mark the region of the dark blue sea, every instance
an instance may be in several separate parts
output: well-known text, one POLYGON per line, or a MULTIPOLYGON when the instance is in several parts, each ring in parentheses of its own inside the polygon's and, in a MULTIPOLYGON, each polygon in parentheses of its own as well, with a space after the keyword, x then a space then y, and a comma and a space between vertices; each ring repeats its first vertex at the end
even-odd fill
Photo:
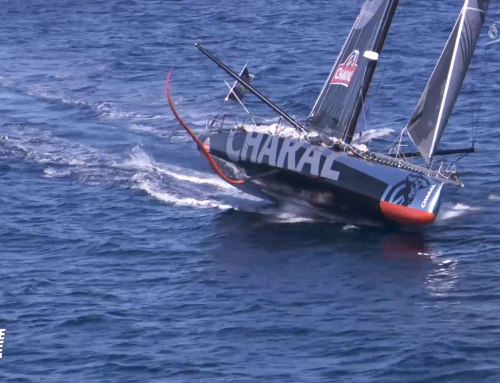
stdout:
MULTIPOLYGON (((484 50, 488 29, 498 12, 489 22, 445 136, 442 147, 469 147, 476 127, 477 151, 457 163, 464 189, 450 188, 436 224, 421 230, 389 228, 324 216, 289 203, 274 207, 238 191, 217 178, 173 116, 165 97, 165 77, 173 65, 172 94, 180 115, 200 134, 208 118, 221 111, 229 78, 193 46, 199 40, 237 71, 249 60, 255 86, 298 120, 306 118, 361 7, 362 0, 251 0, 84 0, 0 0, 0 328, 6 328, 0 371, 0 382, 500 382, 500 114, 500 43, 484 50)), ((395 140, 412 113, 460 11, 461 0, 401 1, 370 91, 370 111, 365 132, 374 147, 387 147, 395 140)), ((276 122, 273 112, 248 95, 247 105, 253 113, 276 122)))

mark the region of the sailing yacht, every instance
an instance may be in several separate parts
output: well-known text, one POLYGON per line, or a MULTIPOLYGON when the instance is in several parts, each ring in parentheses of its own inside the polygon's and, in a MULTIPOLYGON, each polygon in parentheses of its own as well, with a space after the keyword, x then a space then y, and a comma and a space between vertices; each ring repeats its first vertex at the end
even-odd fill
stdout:
MULTIPOLYGON (((280 122, 271 129, 263 129, 252 117, 250 123, 234 123, 224 116, 219 116, 209 121, 203 134, 199 138, 191 131, 176 111, 170 96, 170 72, 167 78, 167 96, 173 113, 193 139, 216 173, 227 182, 247 193, 274 201, 292 199, 334 214, 374 219, 402 225, 424 226, 433 223, 442 203, 442 190, 445 185, 463 187, 455 168, 434 167, 435 156, 472 152, 474 148, 439 150, 439 143, 458 97, 486 18, 490 0, 466 0, 442 53, 408 124, 404 129, 419 151, 414 153, 391 152, 386 154, 372 152, 364 145, 355 145, 353 140, 376 67, 399 2, 398 0, 366 0, 307 120, 303 123, 298 122, 250 85, 249 71, 243 79, 199 43, 195 46, 246 89, 280 115, 280 122), (415 157, 422 157, 425 163, 418 165, 410 161, 415 157)), ((243 104, 237 94, 233 93, 233 99, 243 104)))

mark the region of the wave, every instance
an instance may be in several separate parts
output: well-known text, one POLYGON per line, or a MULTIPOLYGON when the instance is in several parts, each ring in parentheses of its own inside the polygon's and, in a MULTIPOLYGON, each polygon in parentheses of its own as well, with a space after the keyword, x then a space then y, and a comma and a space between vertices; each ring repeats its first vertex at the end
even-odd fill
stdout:
POLYGON ((136 177, 137 181, 136 188, 142 190, 152 197, 160 201, 177 206, 185 207, 206 208, 216 208, 222 210, 228 210, 234 208, 230 205, 224 204, 220 202, 213 200, 208 199, 200 200, 193 198, 185 198, 178 196, 159 190, 158 189, 157 185, 149 181, 136 177))
POLYGON ((28 159, 42 165, 59 165, 76 167, 92 163, 97 163, 102 154, 97 150, 79 143, 71 142, 54 136, 48 131, 44 131, 28 126, 13 124, 15 125, 2 124, 5 135, 0 137, 0 142, 5 154, 28 159))
POLYGON ((145 150, 137 146, 130 151, 127 159, 123 161, 123 155, 109 153, 59 138, 35 128, 20 126, 10 126, 4 125, 7 135, 0 137, 0 148, 3 155, 12 156, 43 165, 43 177, 48 178, 60 178, 74 176, 81 182, 93 185, 115 184, 126 185, 132 183, 132 187, 137 187, 145 191, 158 200, 178 206, 188 206, 200 208, 214 208, 225 210, 233 208, 245 210, 245 204, 257 199, 240 191, 217 177, 173 165, 157 164, 145 150), (223 195, 236 201, 230 203, 220 202, 206 195, 211 192, 205 188, 194 189, 186 184, 215 187, 218 192, 212 194, 223 195), (164 182, 163 175, 181 182, 164 182))
POLYGON ((354 230, 358 230, 361 229, 357 226, 353 225, 346 225, 341 229, 344 231, 354 230))
POLYGON ((299 223, 312 223, 317 222, 314 218, 286 213, 278 213, 272 220, 272 222, 277 223, 286 223, 290 224, 299 223))
POLYGON ((390 136, 396 131, 390 128, 382 128, 380 129, 369 129, 365 131, 363 131, 361 137, 360 137, 359 133, 354 136, 353 140, 358 140, 359 138, 361 142, 365 142, 365 143, 375 139, 379 139, 390 136))
POLYGON ((82 99, 79 99, 62 94, 52 90, 46 85, 37 85, 28 90, 27 94, 38 98, 44 100, 56 103, 61 103, 70 106, 84 108, 88 108, 95 111, 99 117, 103 118, 118 119, 127 119, 132 122, 158 120, 172 120, 172 116, 169 114, 146 114, 136 111, 124 110, 116 106, 115 103, 108 101, 90 101, 82 99))
POLYGON ((471 211, 478 211, 481 209, 478 207, 473 207, 460 203, 454 205, 450 203, 445 203, 441 208, 436 220, 438 222, 456 218, 465 214, 471 211))
POLYGON ((71 175, 71 170, 69 169, 58 171, 56 169, 49 167, 44 170, 44 177, 49 178, 62 178, 71 175))
POLYGON ((177 206, 189 206, 197 208, 217 208, 223 210, 232 209, 267 216, 267 222, 290 224, 314 222, 339 223, 345 224, 344 230, 359 229, 359 226, 379 227, 384 225, 367 219, 350 219, 334 215, 317 209, 307 204, 292 200, 283 201, 277 205, 271 205, 267 202, 243 192, 215 176, 211 176, 207 174, 173 165, 158 164, 143 148, 136 146, 130 151, 128 159, 119 166, 135 170, 136 174, 132 177, 135 187, 143 190, 156 199, 177 206), (218 191, 215 200, 208 188, 192 188, 186 189, 182 182, 192 184, 215 187, 218 191), (162 178, 163 174, 180 182, 173 185, 171 183, 165 184, 162 178), (188 192, 191 197, 184 197, 188 192))
POLYGON ((181 181, 202 185, 210 185, 222 189, 238 190, 231 185, 215 176, 210 176, 206 174, 173 165, 164 165, 156 163, 142 148, 136 146, 131 150, 130 157, 124 164, 126 166, 142 170, 151 171, 166 175, 181 181))
MULTIPOLYGON (((199 176, 193 176, 187 175, 180 173, 181 169, 177 167, 177 172, 169 170, 156 166, 153 168, 158 172, 169 176, 178 180, 202 185, 210 185, 215 186, 219 188, 225 189, 236 190, 235 188, 226 182, 218 178, 212 177, 202 178, 199 176)), ((192 174, 196 172, 192 172, 192 174)))
POLYGON ((488 196, 488 199, 494 201, 500 201, 500 196, 493 194, 492 194, 488 196))

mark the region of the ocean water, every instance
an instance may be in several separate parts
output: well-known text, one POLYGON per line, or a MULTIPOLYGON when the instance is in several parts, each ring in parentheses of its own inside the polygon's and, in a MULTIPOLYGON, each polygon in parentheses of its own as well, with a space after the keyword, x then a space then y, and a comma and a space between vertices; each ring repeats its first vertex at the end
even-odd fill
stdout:
MULTIPOLYGON (((457 163, 465 188, 451 191, 435 225, 422 230, 397 230, 322 216, 292 204, 274 207, 239 192, 216 177, 172 115, 166 101, 164 83, 168 71, 173 65, 172 93, 180 115, 198 132, 222 106, 228 78, 193 46, 198 39, 236 70, 249 59, 255 86, 296 118, 306 118, 361 7, 361 0, 232 1, 228 0, 102 0, 72 1, 0 1, 0 281, 0 328, 6 328, 0 371, 0 382, 500 382, 500 218, 499 143, 500 46, 479 51, 443 142, 450 147, 467 146, 477 126, 477 152, 457 163)), ((390 146, 410 116, 461 8, 461 2, 453 0, 402 1, 373 83, 367 133, 375 146, 390 146)), ((273 120, 273 113, 248 96, 250 111, 273 120)))

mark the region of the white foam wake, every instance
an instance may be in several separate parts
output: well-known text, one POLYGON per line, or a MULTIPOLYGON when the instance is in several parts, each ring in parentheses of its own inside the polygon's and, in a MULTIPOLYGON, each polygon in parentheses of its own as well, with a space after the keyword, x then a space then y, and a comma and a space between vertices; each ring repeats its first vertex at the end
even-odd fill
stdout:
MULTIPOLYGON (((380 129, 369 129, 363 132, 361 136, 361 142, 367 142, 376 139, 378 139, 390 136, 396 131, 390 128, 382 128, 380 129)), ((353 140, 357 140, 360 138, 359 134, 356 134, 353 140)))
POLYGON ((358 230, 361 229, 357 226, 353 225, 346 225, 344 226, 343 226, 342 230, 345 231, 354 230, 358 230))
POLYGON ((164 165, 156 163, 142 148, 137 146, 132 149, 129 159, 124 162, 124 166, 146 171, 151 171, 166 175, 181 181, 203 185, 210 185, 222 189, 236 190, 234 187, 217 177, 198 172, 173 165, 164 165))
POLYGON ((191 176, 180 173, 182 171, 187 171, 184 169, 178 168, 176 172, 157 166, 152 167, 158 172, 169 176, 178 180, 203 185, 203 184, 215 186, 219 188, 235 190, 235 188, 229 184, 224 181, 214 177, 199 176, 191 176))
POLYGON ((193 198, 184 198, 158 190, 155 184, 151 182, 146 180, 140 179, 140 177, 132 177, 137 180, 136 187, 141 190, 145 191, 150 196, 162 202, 173 205, 178 206, 186 207, 205 208, 217 208, 221 210, 225 210, 232 209, 232 206, 221 203, 217 201, 208 199, 200 200, 193 198))
MULTIPOLYGON (((361 138, 361 142, 367 142, 373 140, 391 136, 396 130, 389 128, 382 128, 380 129, 368 129, 362 132, 361 138)), ((263 124, 256 127, 252 124, 245 124, 244 126, 248 131, 252 131, 260 133, 276 134, 279 123, 272 123, 270 124, 263 124)), ((285 127, 279 134, 280 136, 294 139, 298 139, 300 135, 295 128, 291 127, 285 127)), ((354 136, 353 140, 357 140, 360 138, 360 134, 358 133, 354 136)))
POLYGON ((93 109, 101 118, 120 119, 127 119, 131 121, 145 121, 170 119, 170 115, 166 114, 145 114, 137 111, 123 110, 116 106, 113 102, 103 101, 90 101, 82 99, 77 99, 52 89, 47 85, 37 85, 29 89, 27 93, 32 96, 49 101, 62 103, 70 106, 85 107, 93 109))
POLYGON ((70 169, 66 169, 61 171, 57 171, 57 170, 51 167, 49 167, 44 170, 44 177, 49 178, 60 178, 68 176, 71 174, 71 170, 70 169))
POLYGON ((280 213, 276 215, 272 221, 276 223, 287 223, 291 224, 298 223, 311 223, 316 221, 312 218, 307 217, 288 213, 280 213))
POLYGON ((437 217, 437 221, 443 221, 455 218, 463 215, 468 212, 473 211, 478 211, 481 209, 478 207, 473 207, 460 203, 455 205, 447 203, 445 203, 441 208, 439 213, 437 217))

